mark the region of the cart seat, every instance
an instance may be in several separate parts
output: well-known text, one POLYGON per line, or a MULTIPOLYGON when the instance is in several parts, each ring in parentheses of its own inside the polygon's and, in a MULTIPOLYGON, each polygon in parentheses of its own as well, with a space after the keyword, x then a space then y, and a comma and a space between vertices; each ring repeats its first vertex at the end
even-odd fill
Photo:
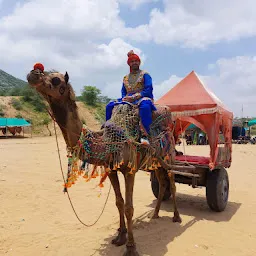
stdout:
POLYGON ((175 159, 178 161, 182 161, 187 162, 192 164, 203 165, 208 165, 210 160, 210 158, 208 157, 200 156, 196 156, 182 155, 178 155, 180 156, 175 156, 175 159))

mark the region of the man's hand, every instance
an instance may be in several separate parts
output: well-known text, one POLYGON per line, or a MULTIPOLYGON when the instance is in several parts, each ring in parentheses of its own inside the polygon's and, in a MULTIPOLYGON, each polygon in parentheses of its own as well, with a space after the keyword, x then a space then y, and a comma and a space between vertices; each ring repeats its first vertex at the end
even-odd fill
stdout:
POLYGON ((123 101, 132 102, 134 101, 134 98, 131 96, 125 96, 123 99, 123 101))

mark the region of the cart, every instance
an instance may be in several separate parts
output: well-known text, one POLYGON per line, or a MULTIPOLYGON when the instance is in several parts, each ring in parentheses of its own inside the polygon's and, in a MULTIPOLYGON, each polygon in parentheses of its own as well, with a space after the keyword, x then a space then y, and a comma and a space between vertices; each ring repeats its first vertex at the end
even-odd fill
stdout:
MULTIPOLYGON (((226 206, 228 201, 229 191, 229 180, 227 171, 225 167, 220 165, 217 166, 212 170, 209 169, 209 157, 183 155, 179 156, 176 156, 176 164, 181 163, 187 163, 194 166, 195 170, 192 172, 185 171, 183 172, 174 170, 175 176, 175 180, 177 183, 188 184, 194 188, 201 187, 206 187, 206 197, 208 205, 213 211, 220 212, 224 210, 226 206)), ((158 198, 159 184, 154 171, 152 171, 150 178, 152 191, 155 197, 158 198)), ((168 181, 168 177, 166 176, 167 181, 169 185, 166 189, 163 200, 167 200, 171 197, 170 186, 168 181)))
MULTIPOLYGON (((226 108, 213 92, 209 90, 194 71, 193 71, 156 102, 156 104, 169 106, 174 122, 173 133, 176 141, 192 123, 203 131, 207 136, 210 149, 209 157, 185 155, 176 155, 175 161, 174 165, 191 166, 195 168, 185 168, 181 171, 171 170, 175 175, 175 180, 177 183, 188 184, 194 188, 201 187, 206 187, 206 197, 208 205, 213 211, 219 212, 224 211, 228 202, 229 192, 229 179, 227 170, 231 165, 232 160, 231 156, 232 152, 232 129, 233 113, 226 108), (219 137, 220 133, 224 140, 220 142, 219 137)), ((151 172, 150 180, 153 193, 156 198, 158 197, 159 185, 154 172, 151 172)), ((166 187, 163 201, 169 199, 171 195, 170 187, 166 187)))

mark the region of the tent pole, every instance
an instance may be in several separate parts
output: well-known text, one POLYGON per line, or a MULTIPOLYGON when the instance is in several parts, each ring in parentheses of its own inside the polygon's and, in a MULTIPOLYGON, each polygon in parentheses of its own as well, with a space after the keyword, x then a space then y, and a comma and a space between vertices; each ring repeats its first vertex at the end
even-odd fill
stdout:
POLYGON ((6 137, 5 135, 6 139, 8 137, 7 134, 8 129, 7 126, 7 117, 6 119, 6 128, 5 126, 6 130, 6 135, 5 133, 6 137))

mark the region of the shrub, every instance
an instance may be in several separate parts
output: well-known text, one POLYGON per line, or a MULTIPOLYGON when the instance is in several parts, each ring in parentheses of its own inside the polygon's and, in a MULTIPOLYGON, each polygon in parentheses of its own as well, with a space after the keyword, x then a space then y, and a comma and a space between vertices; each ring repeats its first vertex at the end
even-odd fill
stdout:
POLYGON ((22 96, 23 94, 22 100, 29 103, 33 106, 36 111, 41 112, 45 112, 46 108, 45 104, 42 97, 32 88, 28 86, 24 87, 24 88, 22 92, 22 96))
POLYGON ((0 117, 4 117, 5 115, 5 110, 4 112, 5 106, 1 104, 0 105, 0 117))
POLYGON ((13 98, 12 97, 11 103, 13 107, 17 110, 21 110, 22 108, 22 104, 20 100, 13 98))
POLYGON ((99 105, 96 109, 95 117, 101 124, 105 122, 106 117, 105 110, 105 104, 100 104, 102 105, 99 105))
POLYGON ((23 118, 21 114, 20 113, 15 116, 17 118, 23 118))

